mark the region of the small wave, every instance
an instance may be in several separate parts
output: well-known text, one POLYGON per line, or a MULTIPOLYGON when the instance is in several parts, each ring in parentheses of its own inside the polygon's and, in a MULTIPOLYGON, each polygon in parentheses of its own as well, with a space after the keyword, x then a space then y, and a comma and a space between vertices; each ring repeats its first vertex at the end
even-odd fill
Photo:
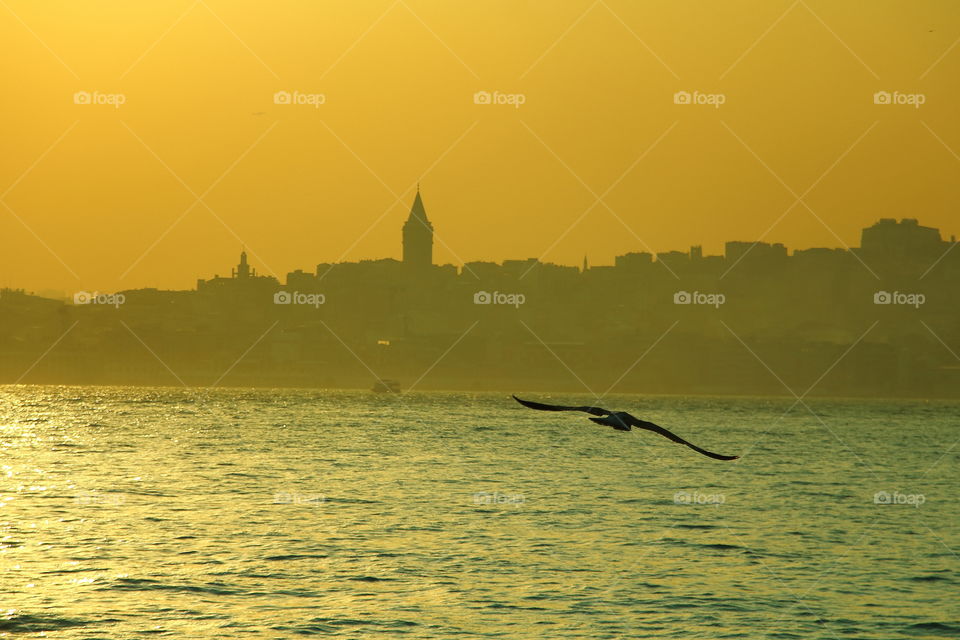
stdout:
POLYGON ((397 579, 391 578, 382 578, 374 576, 355 576, 348 579, 352 581, 369 582, 377 582, 394 581, 397 579))
POLYGON ((259 592, 251 593, 252 596, 277 596, 275 595, 289 596, 301 598, 317 598, 320 594, 314 591, 306 590, 289 589, 285 590, 279 590, 272 592, 259 592))
POLYGON ((83 626, 91 624, 87 621, 62 617, 24 614, 0 619, 0 631, 6 632, 23 633, 54 631, 71 627, 83 626))
POLYGON ((172 495, 159 490, 147 489, 128 489, 122 492, 116 491, 105 490, 104 493, 108 493, 112 492, 119 493, 123 493, 127 495, 139 495, 155 497, 169 497, 172 495))
POLYGON ((703 548, 707 548, 719 550, 730 550, 732 549, 741 550, 745 548, 738 545, 734 545, 721 543, 709 543, 707 544, 697 544, 696 546, 703 548))
POLYGON ((392 628, 421 626, 417 622, 405 620, 365 620, 345 618, 324 618, 315 618, 309 622, 336 627, 339 626, 374 626, 392 628))
POLYGON ((956 638, 960 633, 960 625, 935 622, 925 622, 910 625, 905 628, 905 633, 916 634, 932 634, 941 635, 948 637, 956 638))
POLYGON ((152 591, 156 590, 195 593, 205 593, 217 595, 244 595, 248 592, 236 589, 226 588, 220 585, 208 585, 204 586, 188 585, 166 584, 153 580, 145 579, 119 578, 116 584, 103 587, 98 590, 119 590, 142 591, 152 591))
POLYGON ((289 575, 284 573, 261 573, 254 571, 247 570, 245 571, 236 571, 226 570, 228 571, 212 572, 207 572, 207 575, 212 576, 240 576, 244 578, 265 579, 285 579, 289 578, 289 575))
POLYGON ((326 554, 288 554, 284 555, 274 555, 263 558, 268 561, 277 561, 294 560, 316 558, 327 558, 330 556, 326 554))
POLYGON ((929 576, 914 576, 907 579, 915 582, 924 582, 945 581, 949 581, 949 578, 945 576, 927 575, 929 576))
POLYGON ((745 551, 751 551, 745 547, 738 545, 734 545, 722 543, 698 543, 690 542, 673 538, 664 538, 661 542, 680 546, 684 546, 702 549, 708 549, 722 551, 732 550, 745 551))
POLYGON ((527 607, 515 605, 500 603, 491 603, 485 608, 492 609, 505 609, 518 610, 541 611, 545 611, 549 609, 542 607, 527 607))
POLYGON ((94 571, 108 571, 108 569, 103 567, 77 567, 75 568, 51 570, 40 572, 43 574, 65 574, 94 571))

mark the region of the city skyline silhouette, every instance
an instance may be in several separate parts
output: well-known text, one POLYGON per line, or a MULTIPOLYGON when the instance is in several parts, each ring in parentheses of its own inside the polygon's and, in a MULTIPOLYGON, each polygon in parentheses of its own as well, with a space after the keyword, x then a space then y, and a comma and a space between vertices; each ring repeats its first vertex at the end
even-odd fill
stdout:
POLYGON ((296 269, 281 279, 258 271, 243 248, 229 276, 200 277, 189 290, 133 289, 110 292, 77 290, 64 300, 45 299, 14 288, 0 291, 0 346, 7 362, 0 375, 10 381, 97 383, 336 387, 488 389, 605 387, 625 392, 775 394, 812 382, 824 362, 843 354, 830 378, 819 383, 818 393, 956 397, 960 375, 948 345, 960 338, 954 321, 960 297, 953 284, 960 279, 958 242, 912 218, 884 218, 862 230, 860 247, 792 250, 779 243, 727 241, 722 255, 707 255, 697 244, 686 251, 630 252, 615 256, 613 266, 559 265, 532 258, 467 262, 460 266, 434 263, 441 232, 418 187, 398 236, 401 257, 316 264, 310 270, 296 269), (759 363, 777 362, 778 376, 770 376, 759 363), (747 339, 767 354, 753 361, 747 339), (699 367, 703 356, 718 364, 709 371, 699 367))
MULTIPOLYGON (((666 270, 676 277, 670 268, 670 261, 684 255, 695 260, 726 259, 729 272, 747 255, 754 251, 772 251, 795 257, 825 251, 843 251, 853 256, 873 275, 868 259, 887 259, 885 252, 911 251, 915 259, 924 251, 930 260, 928 272, 956 246, 956 235, 944 240, 939 229, 922 225, 916 217, 901 217, 899 223, 896 218, 880 218, 871 226, 861 231, 861 244, 865 235, 887 236, 864 252, 860 246, 830 246, 793 249, 784 243, 758 240, 726 239, 721 254, 704 254, 702 244, 691 245, 686 251, 674 249, 658 252, 636 250, 612 256, 612 263, 598 266, 621 266, 631 261, 648 260, 652 263, 666 264, 666 270), (908 245, 898 250, 892 246, 897 241, 898 224, 904 233, 900 239, 908 245)), ((359 262, 396 261, 409 266, 417 264, 422 268, 430 266, 453 267, 460 271, 471 272, 471 264, 539 263, 556 264, 551 262, 543 262, 542 257, 507 258, 499 262, 485 260, 439 265, 434 263, 434 245, 445 246, 442 238, 435 244, 434 224, 428 219, 418 183, 413 200, 403 226, 399 249, 400 261, 390 257, 367 258, 357 261, 322 262, 317 265, 318 274, 321 267, 328 270, 334 265, 359 262)), ((240 264, 232 270, 230 278, 265 277, 250 266, 246 245, 241 245, 240 264)), ((70 299, 75 292, 59 292, 48 288, 29 292, 42 297, 70 299)), ((594 263, 596 254, 585 251, 581 271, 587 270, 589 263, 594 263)), ((301 267, 286 274, 287 278, 304 274, 301 267)), ((27 289, 11 283, 3 288, 22 291, 27 289)), ((271 277, 280 284, 281 278, 274 273, 271 277)), ((157 289, 152 284, 142 288, 157 289)), ((219 274, 214 274, 213 280, 220 278, 219 274)), ((569 263, 556 266, 575 266, 569 263)))

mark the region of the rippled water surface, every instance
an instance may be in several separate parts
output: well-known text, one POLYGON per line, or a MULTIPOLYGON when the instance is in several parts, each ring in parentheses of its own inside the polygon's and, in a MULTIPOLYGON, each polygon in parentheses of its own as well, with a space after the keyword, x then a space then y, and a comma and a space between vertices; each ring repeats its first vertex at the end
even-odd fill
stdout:
MULTIPOLYGON (((0 387, 0 636, 63 638, 295 638, 314 634, 354 638, 960 638, 958 462, 960 413, 955 403, 806 400, 811 410, 787 400, 610 396, 602 404, 635 412, 713 451, 744 456, 737 463, 711 460, 649 432, 622 433, 594 425, 580 415, 524 410, 505 394, 410 393, 398 396, 343 391, 233 390, 212 391, 117 388, 0 387)), ((552 400, 589 403, 592 398, 566 395, 552 400)))

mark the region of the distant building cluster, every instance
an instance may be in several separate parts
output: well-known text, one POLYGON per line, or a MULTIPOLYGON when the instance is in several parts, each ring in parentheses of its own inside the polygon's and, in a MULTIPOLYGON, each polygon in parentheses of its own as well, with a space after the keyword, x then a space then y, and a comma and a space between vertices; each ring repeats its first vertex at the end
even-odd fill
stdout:
POLYGON ((60 302, 10 290, 0 291, 0 380, 7 382, 362 387, 384 380, 426 389, 551 389, 587 392, 798 394, 815 384, 814 393, 837 395, 960 396, 960 255, 955 237, 944 241, 937 229, 920 225, 916 219, 883 219, 863 230, 859 248, 789 250, 782 244, 730 241, 720 256, 704 255, 701 247, 655 254, 638 252, 616 256, 614 266, 563 266, 530 259, 443 265, 433 264, 434 229, 418 190, 402 232, 402 258, 317 265, 313 271, 291 271, 284 281, 254 271, 244 250, 230 276, 198 280, 195 291, 132 290, 60 302))

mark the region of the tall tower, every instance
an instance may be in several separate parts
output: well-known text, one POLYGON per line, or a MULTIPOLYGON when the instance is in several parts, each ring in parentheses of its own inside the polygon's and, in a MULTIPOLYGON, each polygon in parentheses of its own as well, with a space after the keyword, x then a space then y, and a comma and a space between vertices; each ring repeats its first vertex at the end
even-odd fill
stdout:
POLYGON ((233 268, 231 271, 231 276, 236 279, 245 279, 250 277, 253 273, 248 264, 245 248, 242 248, 240 256, 240 262, 237 267, 233 268))
POLYGON ((432 266, 433 228, 427 217, 418 186, 415 198, 409 215, 403 227, 402 234, 402 247, 403 263, 415 267, 422 268, 432 266))
POLYGON ((235 278, 244 279, 251 277, 251 271, 247 259, 247 255, 244 247, 241 252, 240 257, 240 262, 237 268, 235 269, 233 274, 235 278))

